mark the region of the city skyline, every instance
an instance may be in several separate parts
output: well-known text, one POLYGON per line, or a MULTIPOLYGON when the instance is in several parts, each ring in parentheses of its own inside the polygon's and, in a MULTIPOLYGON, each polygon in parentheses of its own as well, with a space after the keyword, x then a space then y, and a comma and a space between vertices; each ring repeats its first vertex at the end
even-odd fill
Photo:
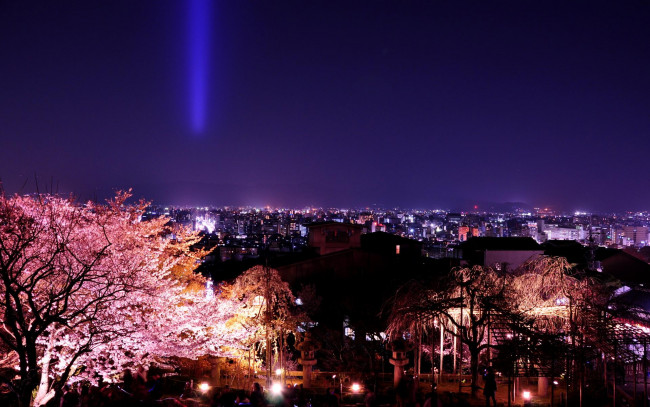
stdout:
POLYGON ((0 87, 4 97, 0 99, 0 179, 7 193, 29 193, 38 190, 73 193, 81 199, 105 199, 117 189, 133 188, 134 194, 158 204, 356 207, 369 206, 461 210, 504 202, 519 202, 566 211, 613 212, 650 210, 650 190, 646 178, 650 137, 650 42, 650 4, 642 2, 547 2, 538 4, 465 2, 408 4, 397 2, 213 2, 195 0, 185 3, 104 2, 10 3, 0 4, 0 87))

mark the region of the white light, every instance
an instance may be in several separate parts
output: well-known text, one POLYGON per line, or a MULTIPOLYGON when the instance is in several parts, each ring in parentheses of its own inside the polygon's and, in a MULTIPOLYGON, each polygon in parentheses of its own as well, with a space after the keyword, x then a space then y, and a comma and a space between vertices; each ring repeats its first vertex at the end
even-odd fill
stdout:
POLYGON ((358 383, 354 383, 353 385, 352 383, 352 391, 356 393, 358 393, 360 390, 360 385, 358 383))
POLYGON ((195 230, 199 231, 203 230, 211 234, 215 231, 216 227, 216 222, 214 219, 210 219, 207 215, 205 216, 200 216, 196 217, 195 222, 195 230))
POLYGON ((282 369, 276 369, 275 373, 277 374, 275 375, 281 375, 282 373, 282 369))
POLYGON ((277 395, 281 394, 282 390, 282 386, 280 383, 276 382, 272 384, 271 390, 273 394, 277 395))
POLYGON ((204 393, 208 391, 210 388, 209 384, 205 382, 202 382, 199 386, 199 390, 204 393))
POLYGON ((569 302, 568 298, 564 297, 560 297, 562 298, 557 298, 555 302, 556 302, 556 305, 567 305, 569 302))
POLYGON ((554 385, 558 385, 559 384, 557 380, 554 380, 553 383, 554 385))
POLYGON ((205 293, 206 291, 206 298, 213 298, 214 296, 213 283, 211 279, 207 279, 206 282, 205 293))
POLYGON ((531 395, 530 391, 524 391, 523 394, 523 399, 526 400, 530 400, 531 396, 531 395))

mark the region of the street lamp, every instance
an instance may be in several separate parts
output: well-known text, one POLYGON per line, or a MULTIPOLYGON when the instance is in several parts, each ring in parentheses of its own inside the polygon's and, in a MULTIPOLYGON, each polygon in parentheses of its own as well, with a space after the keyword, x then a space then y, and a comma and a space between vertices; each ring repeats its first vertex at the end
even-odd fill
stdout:
POLYGON ((280 395, 282 392, 282 388, 283 388, 282 384, 278 382, 274 382, 272 385, 271 390, 274 395, 280 395))

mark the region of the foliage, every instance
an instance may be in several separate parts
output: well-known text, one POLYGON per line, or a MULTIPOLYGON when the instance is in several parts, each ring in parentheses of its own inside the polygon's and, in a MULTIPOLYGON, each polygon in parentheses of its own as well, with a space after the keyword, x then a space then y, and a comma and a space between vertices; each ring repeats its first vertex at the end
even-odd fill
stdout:
POLYGON ((224 287, 224 294, 233 301, 239 301, 243 306, 242 312, 238 313, 237 322, 251 332, 246 345, 266 354, 265 363, 267 374, 270 378, 270 369, 275 365, 272 359, 273 355, 279 366, 286 369, 283 365, 288 358, 286 351, 286 339, 290 333, 296 333, 300 325, 308 321, 305 314, 296 303, 296 299, 287 283, 282 280, 277 270, 263 266, 254 266, 238 277, 231 286, 224 287))
POLYGON ((191 273, 197 261, 205 252, 191 250, 199 237, 188 230, 171 225, 166 217, 140 222, 146 202, 126 205, 129 193, 120 193, 104 205, 89 202, 79 206, 70 199, 44 195, 33 197, 0 197, 0 316, 2 323, 0 340, 18 360, 19 381, 10 383, 19 397, 21 405, 27 405, 35 388, 40 387, 34 404, 42 404, 74 374, 98 374, 108 378, 130 364, 141 363, 154 356, 188 356, 203 353, 223 353, 245 335, 244 329, 230 329, 227 322, 237 313, 238 303, 206 298, 203 292, 196 289, 204 281, 191 273))
MULTIPOLYGON (((591 279, 571 275, 571 265, 563 258, 541 256, 526 265, 514 274, 498 273, 491 269, 477 266, 452 270, 448 278, 441 281, 435 286, 428 286, 414 281, 400 288, 392 303, 389 330, 391 337, 400 337, 405 331, 416 336, 420 328, 425 332, 433 332, 436 322, 443 324, 448 332, 458 338, 469 352, 473 389, 478 385, 478 365, 481 352, 494 345, 487 342, 487 334, 490 324, 499 324, 511 332, 512 343, 501 349, 512 350, 519 346, 517 352, 501 352, 502 360, 510 355, 515 358, 527 353, 530 360, 538 356, 536 350, 549 349, 558 354, 566 352, 561 339, 582 314, 575 312, 576 306, 585 309, 603 308, 608 293, 591 279), (525 338, 526 348, 520 348, 516 338, 525 338)), ((512 367, 511 362, 500 361, 512 367)))
POLYGON ((302 316, 298 311, 295 302, 295 298, 288 284, 282 280, 276 269, 263 266, 254 266, 245 272, 235 280, 234 284, 226 289, 229 296, 242 302, 249 310, 243 315, 247 316, 247 324, 251 327, 255 327, 262 335, 267 327, 273 331, 281 329, 294 330, 302 316))
POLYGON ((442 281, 438 287, 427 287, 413 281, 400 290, 393 301, 388 332, 392 338, 399 337, 406 331, 416 336, 421 330, 433 332, 436 321, 445 325, 451 334, 457 336, 469 350, 471 361, 472 385, 474 389, 478 387, 478 367, 480 352, 489 346, 485 340, 490 314, 496 309, 503 309, 506 305, 506 300, 509 287, 507 277, 498 274, 492 269, 477 266, 470 268, 457 268, 452 270, 448 278, 442 281))

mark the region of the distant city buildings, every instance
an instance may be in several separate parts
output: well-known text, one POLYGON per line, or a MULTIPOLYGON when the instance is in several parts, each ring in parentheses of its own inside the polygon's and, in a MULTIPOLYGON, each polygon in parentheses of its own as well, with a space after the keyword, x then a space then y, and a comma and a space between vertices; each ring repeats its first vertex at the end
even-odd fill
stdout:
POLYGON ((584 246, 598 246, 614 248, 649 246, 650 214, 645 212, 607 215, 578 212, 571 214, 556 213, 546 208, 529 211, 514 211, 510 213, 469 212, 449 212, 441 210, 414 210, 367 208, 357 209, 323 208, 285 209, 229 207, 216 208, 202 207, 193 208, 150 207, 144 218, 166 215, 174 222, 201 232, 205 235, 205 245, 218 248, 209 259, 240 261, 259 258, 263 253, 295 253, 304 251, 309 245, 324 254, 338 245, 359 242, 359 236, 370 233, 383 232, 420 242, 423 257, 442 258, 457 256, 457 247, 475 237, 499 238, 510 237, 530 238, 540 244, 549 241, 575 241, 584 246))

